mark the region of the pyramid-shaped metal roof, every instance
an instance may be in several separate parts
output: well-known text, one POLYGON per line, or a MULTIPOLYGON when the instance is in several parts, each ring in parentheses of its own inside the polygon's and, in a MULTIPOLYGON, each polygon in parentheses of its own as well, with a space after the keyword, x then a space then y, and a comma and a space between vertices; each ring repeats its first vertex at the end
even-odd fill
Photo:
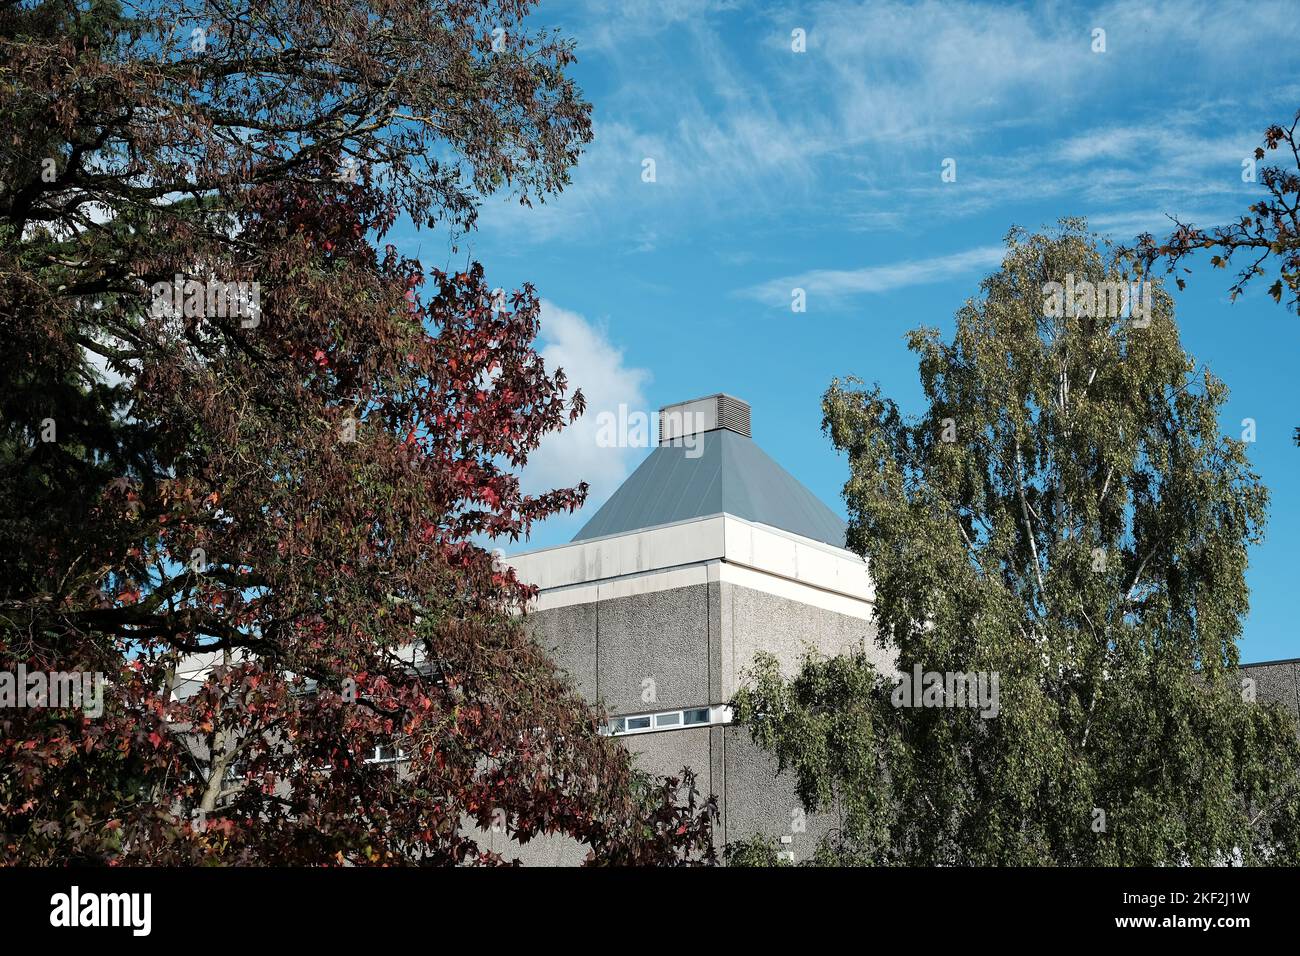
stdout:
POLYGON ((840 547, 845 545, 846 524, 810 491, 771 458, 750 438, 723 427, 692 436, 693 447, 677 444, 657 446, 572 540, 577 541, 630 532, 679 521, 725 513, 840 547))

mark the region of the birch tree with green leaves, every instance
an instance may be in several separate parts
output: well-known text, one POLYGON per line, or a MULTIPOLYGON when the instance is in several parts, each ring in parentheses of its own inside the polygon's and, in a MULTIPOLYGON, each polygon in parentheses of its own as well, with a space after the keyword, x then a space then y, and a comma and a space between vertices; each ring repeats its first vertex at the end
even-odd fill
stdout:
MULTIPOLYGON (((1157 281, 1124 273, 1124 259, 1094 239, 1080 220, 1065 220, 1048 235, 1012 230, 1002 266, 959 311, 951 341, 930 327, 910 333, 926 402, 920 418, 907 418, 889 397, 855 380, 835 380, 823 398, 824 428, 848 462, 849 547, 866 558, 875 584, 878 640, 896 659, 897 673, 878 672, 864 656, 808 657, 793 679, 783 677, 772 658, 760 658, 734 704, 741 720, 794 776, 805 809, 827 813, 835 823, 815 859, 831 863, 942 865, 1150 865, 1295 862, 1300 859, 1300 750, 1294 718, 1280 706, 1257 701, 1240 673, 1237 644, 1248 607, 1248 548, 1262 537, 1269 495, 1248 461, 1246 445, 1219 428, 1227 387, 1183 350, 1170 298, 1157 281), (963 695, 955 677, 992 683, 996 707, 963 695)), ((771 859, 761 842, 731 848, 733 863, 771 859)))

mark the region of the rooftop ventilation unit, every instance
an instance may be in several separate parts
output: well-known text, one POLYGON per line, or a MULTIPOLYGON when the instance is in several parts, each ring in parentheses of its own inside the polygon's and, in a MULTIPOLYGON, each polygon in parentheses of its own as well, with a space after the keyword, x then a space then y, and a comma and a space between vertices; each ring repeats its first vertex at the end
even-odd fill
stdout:
POLYGON ((726 394, 720 393, 697 399, 665 406, 659 410, 659 446, 667 445, 686 436, 721 429, 728 430, 746 437, 751 437, 751 424, 750 407, 747 403, 726 394))

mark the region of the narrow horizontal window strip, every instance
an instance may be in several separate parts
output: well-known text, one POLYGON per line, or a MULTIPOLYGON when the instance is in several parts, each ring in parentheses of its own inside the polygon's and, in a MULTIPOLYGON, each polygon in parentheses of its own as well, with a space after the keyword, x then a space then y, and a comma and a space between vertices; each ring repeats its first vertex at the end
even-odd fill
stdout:
POLYGON ((612 718, 601 728, 601 733, 608 736, 617 736, 651 732, 676 730, 731 723, 730 708, 722 705, 649 713, 624 715, 612 718))

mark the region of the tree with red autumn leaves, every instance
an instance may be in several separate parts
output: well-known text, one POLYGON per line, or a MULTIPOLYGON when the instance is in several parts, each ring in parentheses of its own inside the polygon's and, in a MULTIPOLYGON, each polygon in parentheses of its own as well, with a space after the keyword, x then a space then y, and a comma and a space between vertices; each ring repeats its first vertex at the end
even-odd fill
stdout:
POLYGON ((500 824, 517 841, 561 833, 588 845, 592 863, 712 863, 713 801, 700 798, 690 777, 648 780, 517 622, 531 590, 494 563, 479 541, 524 536, 535 521, 582 504, 586 486, 526 496, 515 475, 542 438, 581 415, 584 400, 535 351, 540 305, 531 286, 507 294, 490 286, 480 265, 442 273, 403 256, 383 238, 400 216, 454 233, 471 228, 480 197, 505 188, 526 204, 560 189, 590 134, 589 108, 565 74, 571 43, 525 27, 526 1, 233 3, 0 3, 0 324, 0 670, 93 672, 106 677, 102 716, 51 706, 0 709, 0 858, 9 863, 500 863, 476 838, 477 830, 500 824), (214 662, 193 692, 180 693, 178 672, 200 654, 214 662), (378 747, 401 747, 401 763, 368 761, 378 747))
MULTIPOLYGON (((1278 276, 1266 291, 1275 302, 1281 303, 1285 294, 1289 309, 1300 312, 1300 137, 1300 110, 1287 127, 1275 123, 1265 131, 1263 145, 1256 148, 1242 175, 1255 182, 1255 164, 1280 152, 1282 165, 1270 164, 1258 169, 1258 181, 1267 194, 1249 206, 1247 213, 1231 223, 1206 229, 1176 220, 1174 231, 1162 241, 1147 233, 1140 235, 1131 253, 1148 271, 1163 261, 1167 272, 1173 273, 1185 260, 1203 249, 1213 252, 1209 263, 1216 268, 1228 268, 1235 253, 1245 259, 1230 288, 1230 298, 1235 301, 1252 279, 1266 275, 1270 265, 1276 268, 1278 276)), ((1186 280, 1180 275, 1175 280, 1179 289, 1185 288, 1186 280)))
MULTIPOLYGON (((1207 229, 1175 219, 1173 232, 1159 241, 1150 232, 1138 236, 1132 248, 1124 251, 1143 271, 1150 272, 1162 265, 1170 275, 1180 268, 1183 274, 1175 277, 1177 288, 1184 289, 1189 268, 1184 264, 1199 252, 1210 251, 1210 266, 1227 270, 1237 255, 1237 271, 1228 293, 1234 302, 1252 281, 1276 270, 1276 277, 1265 291, 1279 305, 1286 296, 1286 307, 1300 315, 1300 124, 1300 110, 1287 125, 1274 124, 1265 131, 1263 141, 1243 167, 1243 179, 1254 183, 1256 175, 1265 192, 1238 220, 1207 229), (1280 163, 1274 162, 1255 170, 1258 162, 1280 155, 1280 163)), ((1292 439, 1300 446, 1300 427, 1296 428, 1292 439)))

